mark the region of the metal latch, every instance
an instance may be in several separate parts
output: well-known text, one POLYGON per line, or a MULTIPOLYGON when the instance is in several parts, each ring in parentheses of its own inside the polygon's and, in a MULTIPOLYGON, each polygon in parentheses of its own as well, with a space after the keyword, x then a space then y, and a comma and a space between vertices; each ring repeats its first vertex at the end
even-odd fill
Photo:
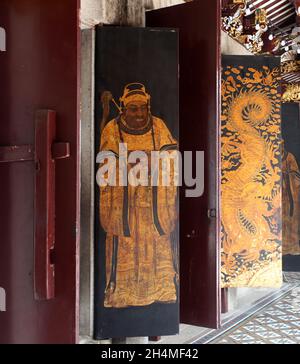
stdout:
POLYGON ((215 218, 217 217, 217 213, 216 209, 208 209, 208 218, 215 218))
POLYGON ((11 163, 32 161, 36 164, 35 173, 34 229, 34 294, 36 300, 48 300, 55 298, 55 265, 53 260, 55 244, 55 170, 56 160, 70 157, 70 143, 65 142, 61 143, 56 142, 56 112, 51 110, 39 110, 36 112, 35 125, 35 145, 7 146, 0 146, 0 163, 11 163))

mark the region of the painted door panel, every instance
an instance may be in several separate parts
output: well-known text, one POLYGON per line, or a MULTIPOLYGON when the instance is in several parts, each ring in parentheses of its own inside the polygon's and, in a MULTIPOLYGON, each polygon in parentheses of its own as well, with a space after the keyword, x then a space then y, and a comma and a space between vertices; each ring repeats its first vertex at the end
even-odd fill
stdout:
MULTIPOLYGON (((177 190, 173 188, 166 188, 167 196, 162 191, 162 186, 134 187, 128 182, 128 188, 105 187, 101 189, 96 184, 95 195, 95 249, 96 253, 95 266, 95 339, 107 338, 173 335, 179 333, 178 270, 178 248, 177 190), (122 217, 118 214, 121 207, 122 217), (123 228, 118 230, 120 222, 123 228)), ((98 27, 96 31, 96 118, 95 122, 96 142, 95 150, 120 155, 121 143, 126 143, 129 151, 149 151, 177 150, 179 137, 178 106, 178 33, 170 28, 164 30, 122 27, 98 27), (126 123, 128 110, 127 105, 135 108, 136 97, 148 104, 147 111, 148 126, 144 130, 124 127, 123 119, 126 123), (103 101, 107 92, 111 93, 116 103, 120 100, 120 111, 112 101, 105 105, 103 101)))
POLYGON ((221 295, 219 278, 220 260, 220 249, 219 234, 220 230, 219 207, 220 164, 219 160, 220 102, 219 92, 221 71, 220 64, 220 11, 221 5, 219 0, 195 1, 194 2, 149 12, 147 16, 147 26, 166 27, 178 28, 180 36, 180 54, 179 58, 180 66, 180 147, 182 151, 205 151, 205 187, 204 194, 198 198, 186 198, 182 188, 180 204, 180 268, 181 292, 180 296, 181 308, 181 322, 206 327, 216 328, 220 326, 221 295))

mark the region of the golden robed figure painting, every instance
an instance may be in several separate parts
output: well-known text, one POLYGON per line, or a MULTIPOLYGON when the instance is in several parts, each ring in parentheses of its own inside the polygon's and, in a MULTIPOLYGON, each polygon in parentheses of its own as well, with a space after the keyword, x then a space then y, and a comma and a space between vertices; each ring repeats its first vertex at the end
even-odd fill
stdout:
POLYGON ((300 255, 300 184, 300 173, 297 161, 294 155, 286 150, 283 145, 283 165, 282 169, 283 179, 283 196, 282 200, 283 202, 283 255, 300 255))
MULTIPOLYGON (((177 299, 178 259, 176 232, 177 218, 177 188, 174 183, 169 186, 149 186, 136 185, 120 186, 117 173, 117 186, 106 186, 100 187, 100 218, 101 224, 106 233, 106 285, 104 307, 122 308, 132 306, 145 306, 156 302, 165 303, 175 303, 177 299)), ((118 170, 119 144, 126 144, 128 151, 143 151, 148 155, 153 151, 167 151, 171 153, 178 148, 177 142, 173 137, 164 121, 151 114, 150 96, 147 92, 144 85, 137 83, 126 85, 119 107, 108 91, 102 99, 104 115, 107 110, 106 100, 115 102, 119 110, 119 115, 107 123, 102 121, 100 151, 112 154, 116 157, 118 170)), ((128 171, 135 166, 127 164, 128 171)), ((159 164, 159 175, 161 172, 162 164, 159 164)), ((151 167, 148 172, 150 179, 151 167)))

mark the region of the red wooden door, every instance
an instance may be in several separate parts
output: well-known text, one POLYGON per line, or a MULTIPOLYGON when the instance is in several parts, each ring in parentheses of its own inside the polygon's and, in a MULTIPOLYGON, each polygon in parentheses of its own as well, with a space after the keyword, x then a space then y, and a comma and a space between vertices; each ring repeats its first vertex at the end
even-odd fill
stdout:
MULTIPOLYGON (((79 35, 78 16, 79 0, 0 0, 0 26, 6 30, 6 51, 0 52, 0 202, 0 287, 6 291, 6 312, 0 312, 0 343, 76 343, 78 334, 78 279, 79 173, 78 143, 79 137, 78 98, 79 82, 78 62, 79 58, 79 35), (54 201, 47 200, 54 188, 52 181, 48 186, 44 199, 50 206, 49 214, 55 216, 55 249, 44 256, 45 262, 38 261, 45 247, 35 245, 35 229, 46 229, 44 218, 48 220, 49 216, 42 211, 37 217, 37 226, 34 225, 35 206, 41 210, 45 207, 35 200, 35 178, 37 165, 33 162, 35 146, 35 130, 36 112, 40 109, 50 109, 56 111, 56 133, 55 142, 69 142, 70 158, 56 161, 55 196, 54 201), (54 299, 45 300, 37 291, 41 282, 51 298, 51 287, 47 286, 39 271, 47 261, 55 271, 54 299), (23 144, 33 148, 21 148, 18 156, 15 149, 4 149, 5 146, 22 146, 23 144), (27 157, 28 161, 9 162, 9 159, 23 159, 27 157)), ((42 149, 46 142, 43 135, 38 135, 38 149, 42 149)), ((38 169, 45 171, 45 164, 39 160, 38 169)), ((52 156, 59 152, 61 145, 56 149, 52 145, 52 156)))
POLYGON ((179 29, 180 67, 180 147, 182 151, 205 151, 205 185, 203 197, 195 198, 186 198, 182 189, 180 204, 180 274, 181 284, 180 288, 181 322, 207 327, 216 328, 220 325, 221 302, 220 277, 220 242, 219 193, 220 179, 219 172, 220 96, 219 92, 221 71, 220 36, 221 5, 219 0, 196 0, 189 3, 147 13, 147 25, 154 27, 167 27, 179 29))

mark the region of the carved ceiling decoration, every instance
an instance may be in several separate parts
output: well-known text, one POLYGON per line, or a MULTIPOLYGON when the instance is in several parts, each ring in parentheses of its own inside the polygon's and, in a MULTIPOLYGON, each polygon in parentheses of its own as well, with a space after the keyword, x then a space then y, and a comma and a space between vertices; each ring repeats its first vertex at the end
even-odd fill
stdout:
POLYGON ((225 31, 245 45, 252 53, 266 53, 281 54, 293 48, 296 52, 298 47, 296 41, 299 36, 299 50, 300 48, 300 28, 295 31, 298 15, 296 2, 299 0, 223 0, 223 16, 223 27, 225 31))
POLYGON ((284 23, 288 22, 295 23, 295 9, 294 5, 291 1, 287 0, 251 0, 247 2, 251 11, 258 9, 265 9, 267 14, 267 18, 270 23, 275 26, 279 26, 284 23))
MULTIPOLYGON (((242 44, 253 54, 260 54, 281 56, 282 66, 282 82, 285 90, 287 84, 300 84, 300 0, 222 0, 222 21, 223 29, 232 37, 242 44)), ((291 98, 291 90, 286 97, 291 98)))
POLYGON ((300 61, 298 60, 292 60, 288 61, 282 62, 281 66, 281 70, 282 80, 285 83, 300 83, 300 61))
POLYGON ((290 61, 282 62, 281 66, 281 70, 282 74, 286 74, 294 72, 299 72, 300 70, 300 61, 298 60, 296 61, 292 60, 290 61))
POLYGON ((287 85, 285 90, 283 94, 282 101, 286 103, 287 102, 300 102, 300 83, 296 84, 293 84, 287 85))

